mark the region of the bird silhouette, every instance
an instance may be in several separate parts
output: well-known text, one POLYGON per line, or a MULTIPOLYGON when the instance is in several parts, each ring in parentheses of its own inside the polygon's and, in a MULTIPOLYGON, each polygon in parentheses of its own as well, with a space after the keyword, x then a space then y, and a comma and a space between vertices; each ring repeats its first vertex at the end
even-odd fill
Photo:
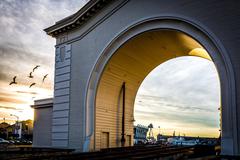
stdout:
POLYGON ((32 72, 33 72, 39 67, 41 66, 39 65, 37 65, 34 67, 32 72))
POLYGON ((44 75, 44 76, 42 80, 42 84, 46 78, 47 78, 48 74, 44 75))
POLYGON ((17 84, 16 79, 17 76, 14 76, 13 79, 14 80, 10 82, 9 85, 16 84, 17 84))
POLYGON ((36 83, 32 83, 29 87, 30 88, 35 85, 36 85, 36 83))
POLYGON ((28 77, 31 78, 33 78, 32 72, 30 72, 28 77))

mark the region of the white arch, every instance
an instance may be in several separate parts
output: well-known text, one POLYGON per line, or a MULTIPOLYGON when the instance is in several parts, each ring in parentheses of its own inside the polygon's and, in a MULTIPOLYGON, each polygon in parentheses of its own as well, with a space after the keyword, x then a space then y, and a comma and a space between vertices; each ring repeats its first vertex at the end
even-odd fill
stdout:
POLYGON ((85 98, 85 126, 86 130, 85 134, 84 151, 89 151, 90 139, 94 135, 95 115, 95 102, 98 84, 102 73, 106 65, 111 57, 117 50, 121 46, 130 39, 139 34, 147 31, 154 30, 167 29, 176 30, 184 33, 188 35, 200 43, 208 52, 217 68, 220 79, 221 87, 222 121, 222 154, 239 154, 237 129, 236 104, 235 77, 231 62, 226 51, 221 43, 214 34, 209 31, 208 29, 203 27, 203 25, 197 23, 191 22, 185 19, 176 17, 155 17, 151 18, 142 20, 127 28, 115 37, 108 45, 100 55, 92 70, 91 74, 89 78, 85 98))

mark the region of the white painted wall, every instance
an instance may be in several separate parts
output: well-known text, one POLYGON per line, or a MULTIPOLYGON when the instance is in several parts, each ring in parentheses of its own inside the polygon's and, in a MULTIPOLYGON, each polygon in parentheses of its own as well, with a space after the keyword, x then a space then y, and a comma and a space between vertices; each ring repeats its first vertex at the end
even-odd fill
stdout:
MULTIPOLYGON (((221 73, 221 82, 227 86, 221 86, 223 99, 231 95, 232 98, 223 101, 223 130, 225 130, 222 143, 225 147, 224 154, 240 154, 240 140, 239 135, 240 121, 239 112, 240 101, 234 101, 240 99, 240 84, 235 82, 240 82, 240 74, 238 71, 240 68, 239 43, 240 45, 240 22, 239 11, 240 3, 231 1, 219 1, 219 2, 203 0, 204 1, 185 1, 143 0, 132 0, 128 1, 120 0, 112 3, 100 11, 79 29, 66 33, 68 40, 62 44, 57 44, 56 49, 58 55, 58 47, 67 44, 71 44, 71 52, 70 59, 66 59, 64 63, 56 63, 55 89, 60 89, 62 84, 70 89, 66 90, 55 91, 57 96, 55 97, 53 117, 63 114, 64 116, 60 118, 69 118, 68 124, 63 123, 60 125, 53 124, 52 138, 53 146, 73 148, 82 151, 83 147, 87 147, 93 134, 92 125, 94 121, 94 105, 95 107, 94 97, 98 83, 89 80, 91 76, 99 77, 101 72, 101 68, 95 67, 94 73, 92 72, 95 65, 102 53, 106 50, 107 46, 111 46, 109 54, 114 47, 109 44, 113 43, 120 34, 129 29, 124 38, 128 39, 132 34, 130 27, 142 23, 146 20, 157 19, 161 20, 176 19, 175 27, 185 31, 190 31, 194 35, 196 39, 200 40, 215 59, 221 55, 216 55, 222 53, 223 59, 214 60, 221 73), (54 132, 61 134, 66 138, 60 139, 54 132), (68 93, 70 94, 60 96, 63 92, 68 93), (194 26, 196 30, 187 27, 194 26), (92 114, 92 116, 86 116, 87 113, 92 114), (190 25, 184 25, 183 21, 190 25), (204 41, 204 35, 206 35, 206 41, 204 41), (67 72, 70 66, 70 73, 67 72)), ((164 28, 165 23, 161 23, 158 28, 164 28)), ((141 27, 147 30, 148 24, 141 27)), ((125 42, 121 38, 116 41, 125 42)))

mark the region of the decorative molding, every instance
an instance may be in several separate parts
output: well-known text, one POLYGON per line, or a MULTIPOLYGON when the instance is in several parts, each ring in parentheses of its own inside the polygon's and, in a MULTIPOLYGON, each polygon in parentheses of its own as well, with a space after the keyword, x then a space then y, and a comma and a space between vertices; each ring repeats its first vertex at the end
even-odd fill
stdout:
POLYGON ((32 108, 37 109, 42 108, 46 108, 53 107, 53 98, 47 98, 49 99, 44 99, 36 100, 34 101, 34 105, 31 105, 32 108))
MULTIPOLYGON (((84 24, 95 15, 103 8, 107 6, 110 2, 113 2, 110 0, 91 0, 77 12, 74 14, 59 21, 55 23, 56 24, 45 29, 44 30, 47 34, 52 36, 55 37, 66 32, 82 26, 84 24)), ((65 36, 64 36, 62 37, 61 38, 61 42, 65 42, 65 36)))

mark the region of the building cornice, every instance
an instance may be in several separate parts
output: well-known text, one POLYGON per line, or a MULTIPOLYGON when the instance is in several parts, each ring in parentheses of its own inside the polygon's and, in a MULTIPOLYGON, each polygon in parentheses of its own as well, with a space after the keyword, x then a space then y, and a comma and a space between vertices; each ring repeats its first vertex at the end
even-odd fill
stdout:
POLYGON ((58 35, 72 30, 81 26, 85 23, 99 11, 103 8, 109 3, 112 1, 110 0, 91 0, 77 12, 76 13, 61 20, 57 22, 52 26, 49 27, 43 30, 48 34, 54 37, 57 37, 58 35))
POLYGON ((36 100, 34 101, 34 105, 31 105, 31 107, 35 109, 42 108, 46 108, 53 107, 53 98, 45 98, 47 99, 42 99, 36 100))

